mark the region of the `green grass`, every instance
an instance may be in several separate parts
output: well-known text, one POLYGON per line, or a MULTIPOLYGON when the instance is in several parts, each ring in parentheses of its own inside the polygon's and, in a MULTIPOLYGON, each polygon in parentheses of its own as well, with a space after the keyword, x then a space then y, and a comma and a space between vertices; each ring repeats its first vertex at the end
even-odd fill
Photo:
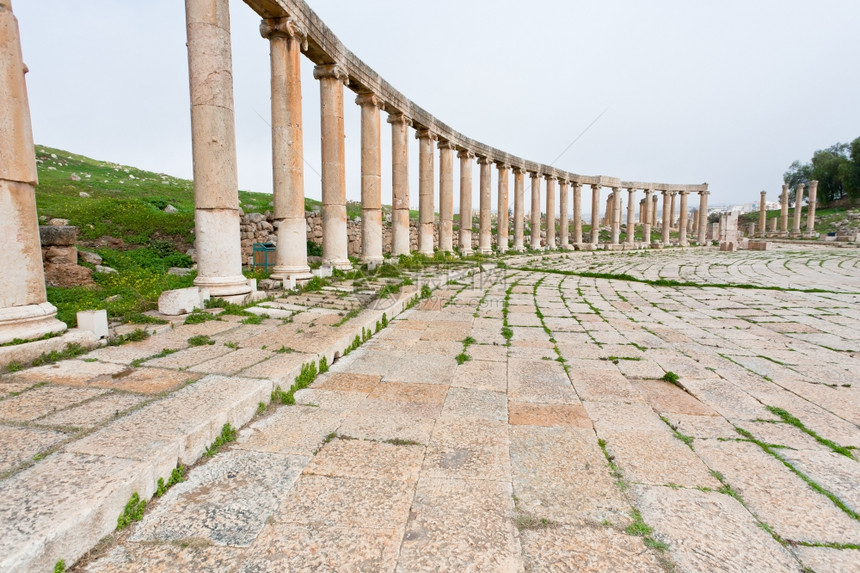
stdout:
POLYGON ((223 446, 234 441, 237 436, 237 431, 229 422, 224 424, 220 435, 215 440, 206 450, 203 454, 207 457, 211 457, 218 453, 223 446))
POLYGON ((117 530, 121 530, 126 528, 133 522, 140 521, 143 517, 146 505, 146 500, 141 500, 138 493, 134 492, 130 499, 117 519, 117 530))
POLYGON ((848 458, 855 459, 851 451, 848 447, 841 446, 830 440, 822 437, 812 430, 808 428, 798 419, 785 410, 772 406, 767 406, 768 410, 779 417, 785 422, 799 429, 833 451, 848 458))
POLYGON ((208 335, 204 335, 196 335, 191 337, 187 340, 188 344, 192 347, 210 345, 214 345, 215 341, 211 339, 208 335))

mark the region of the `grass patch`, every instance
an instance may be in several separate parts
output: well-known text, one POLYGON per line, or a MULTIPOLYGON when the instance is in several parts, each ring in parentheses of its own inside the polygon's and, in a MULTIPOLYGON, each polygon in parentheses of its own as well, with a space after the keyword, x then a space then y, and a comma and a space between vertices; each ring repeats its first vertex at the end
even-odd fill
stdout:
POLYGON ((677 386, 683 389, 679 382, 680 378, 677 374, 671 371, 667 371, 662 377, 661 380, 662 380, 677 386))
POLYGON ((182 324, 187 325, 200 324, 205 322, 219 319, 216 316, 210 313, 197 310, 195 310, 187 316, 182 324))
POLYGON ((388 439, 382 441, 388 444, 399 446, 408 446, 417 445, 419 446, 424 445, 419 442, 412 440, 396 438, 388 439))
POLYGON ((471 360, 471 358, 467 353, 463 352, 462 352, 455 357, 458 365, 461 365, 466 362, 470 360, 471 360))
POLYGON ((848 447, 841 446, 830 440, 822 437, 812 430, 808 428, 798 419, 785 410, 772 406, 767 406, 767 409, 772 413, 780 417, 785 422, 799 429, 833 451, 849 458, 854 459, 851 451, 848 447))
POLYGON ((220 435, 215 440, 206 450, 204 454, 207 457, 212 457, 218 453, 223 446, 234 441, 237 436, 237 431, 229 422, 224 424, 220 435))
POLYGON ((202 335, 196 335, 188 339, 187 342, 189 346, 193 347, 209 345, 214 345, 216 342, 207 335, 200 334, 202 335))
POLYGON ((140 366, 145 362, 150 360, 159 358, 164 357, 177 352, 177 350, 164 348, 161 352, 156 354, 143 358, 136 359, 131 362, 131 366, 136 368, 140 366))
POLYGON ((148 339, 151 335, 147 330, 138 328, 131 332, 112 338, 109 343, 112 346, 118 346, 130 342, 139 342, 148 339))
MULTIPOLYGON (((77 343, 69 343, 62 351, 52 351, 47 353, 43 353, 32 362, 32 366, 40 366, 54 363, 59 361, 73 358, 87 353, 90 351, 77 343)), ((10 372, 17 371, 20 367, 13 371, 13 366, 21 366, 16 363, 10 363, 7 368, 10 372)))
POLYGON ((340 320, 331 326, 338 327, 344 324, 353 318, 357 317, 362 309, 357 307, 352 309, 345 314, 340 320))

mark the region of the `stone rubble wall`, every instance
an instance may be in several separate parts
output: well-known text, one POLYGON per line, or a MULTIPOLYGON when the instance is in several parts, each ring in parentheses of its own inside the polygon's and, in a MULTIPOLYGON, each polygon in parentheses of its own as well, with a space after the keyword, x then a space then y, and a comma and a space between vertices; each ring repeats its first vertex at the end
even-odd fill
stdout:
MULTIPOLYGON (((269 212, 263 213, 242 213, 240 221, 240 232, 243 263, 250 264, 253 254, 253 243, 270 243, 277 244, 277 230, 273 215, 269 212)), ((361 219, 357 217, 347 221, 348 256, 353 257, 359 257, 361 253, 361 219)), ((307 240, 321 246, 323 235, 321 213, 317 211, 305 212, 307 240)), ((383 220, 383 252, 389 252, 391 243, 391 220, 383 220)), ((418 242, 417 221, 410 219, 410 250, 414 251, 418 250, 418 242)), ((472 249, 477 249, 479 242, 479 234, 477 228, 473 230, 472 249)), ((459 233, 455 223, 453 234, 453 245, 455 249, 459 246, 459 233)), ((434 228, 434 244, 438 247, 439 240, 438 223, 434 228)), ((494 234, 492 240, 495 245, 497 239, 494 234)))
POLYGON ((78 231, 78 227, 66 225, 63 220, 57 220, 57 223, 44 226, 40 226, 40 238, 46 286, 66 287, 96 284, 92 281, 92 270, 78 265, 79 252, 76 246, 78 231))

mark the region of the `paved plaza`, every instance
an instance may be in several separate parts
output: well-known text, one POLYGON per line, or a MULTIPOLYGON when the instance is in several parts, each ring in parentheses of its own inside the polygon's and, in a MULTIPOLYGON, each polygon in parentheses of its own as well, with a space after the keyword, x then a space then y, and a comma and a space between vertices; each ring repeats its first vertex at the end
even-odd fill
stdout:
MULTIPOLYGON (((814 571, 818 573, 860 571, 860 468, 856 459, 860 436, 860 262, 855 249, 804 249, 789 247, 766 252, 719 253, 712 249, 554 255, 510 261, 510 267, 452 281, 420 305, 404 313, 296 395, 296 405, 271 406, 238 432, 237 441, 189 471, 187 479, 150 503, 142 520, 108 539, 76 568, 85 571, 814 571), (703 286, 660 286, 659 279, 703 286), (622 273, 635 280, 605 278, 622 273)), ((267 356, 275 346, 310 344, 314 339, 296 334, 297 325, 269 319, 262 326, 220 321, 179 327, 141 342, 103 349, 76 360, 74 369, 56 365, 26 370, 0 378, 4 394, 21 392, 0 401, 0 452, 38 452, 80 424, 122 425, 128 416, 104 422, 180 382, 187 393, 235 379, 234 387, 273 376, 276 360, 302 361, 289 354, 267 356), (182 347, 192 332, 212 335, 217 345, 182 347), (111 375, 166 346, 179 352, 135 364, 131 373, 111 375), (78 371, 77 378, 52 373, 78 371)), ((6 533, 11 518, 39 511, 9 497, 24 476, 52 458, 106 455, 117 466, 130 455, 94 438, 97 432, 0 481, 0 518, 6 533)), ((317 317, 307 333, 334 327, 317 317)), ((137 443, 135 454, 155 446, 137 443)))

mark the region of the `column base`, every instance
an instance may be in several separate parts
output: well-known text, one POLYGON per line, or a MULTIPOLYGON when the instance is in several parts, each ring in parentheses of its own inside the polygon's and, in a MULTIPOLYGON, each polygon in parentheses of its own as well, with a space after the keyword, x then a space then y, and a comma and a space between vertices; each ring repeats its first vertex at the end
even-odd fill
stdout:
POLYGON ((461 256, 469 256, 473 254, 473 250, 471 249, 461 249, 460 252, 461 256))
POLYGON ((361 264, 383 264, 385 260, 383 256, 379 255, 380 256, 363 256, 360 260, 361 264))
POLYGON ((418 254, 432 258, 434 256, 434 252, 431 248, 431 250, 420 250, 419 249, 418 254))
POLYGON ((309 266, 285 266, 283 267, 275 266, 270 276, 271 279, 280 281, 289 278, 296 280, 304 280, 312 278, 312 274, 309 266))
POLYGON ((517 251, 522 251, 524 250, 524 246, 522 242, 518 243, 515 242, 512 248, 517 251))
POLYGON ((322 260, 322 266, 328 266, 340 270, 345 271, 353 269, 352 263, 347 259, 342 259, 338 258, 336 259, 322 260))
POLYGON ((483 247, 479 249, 480 253, 484 255, 488 255, 493 253, 492 248, 489 248, 483 247))
POLYGON ((194 286, 208 289, 211 298, 220 298, 236 296, 244 296, 250 294, 252 290, 247 281, 249 281, 242 275, 226 277, 203 277, 199 276, 193 281, 194 286))
POLYGON ((62 332, 67 329, 67 325, 56 319, 56 309, 51 303, 44 303, 0 309, 0 344, 11 342, 16 339, 27 340, 38 338, 50 334, 62 332))

